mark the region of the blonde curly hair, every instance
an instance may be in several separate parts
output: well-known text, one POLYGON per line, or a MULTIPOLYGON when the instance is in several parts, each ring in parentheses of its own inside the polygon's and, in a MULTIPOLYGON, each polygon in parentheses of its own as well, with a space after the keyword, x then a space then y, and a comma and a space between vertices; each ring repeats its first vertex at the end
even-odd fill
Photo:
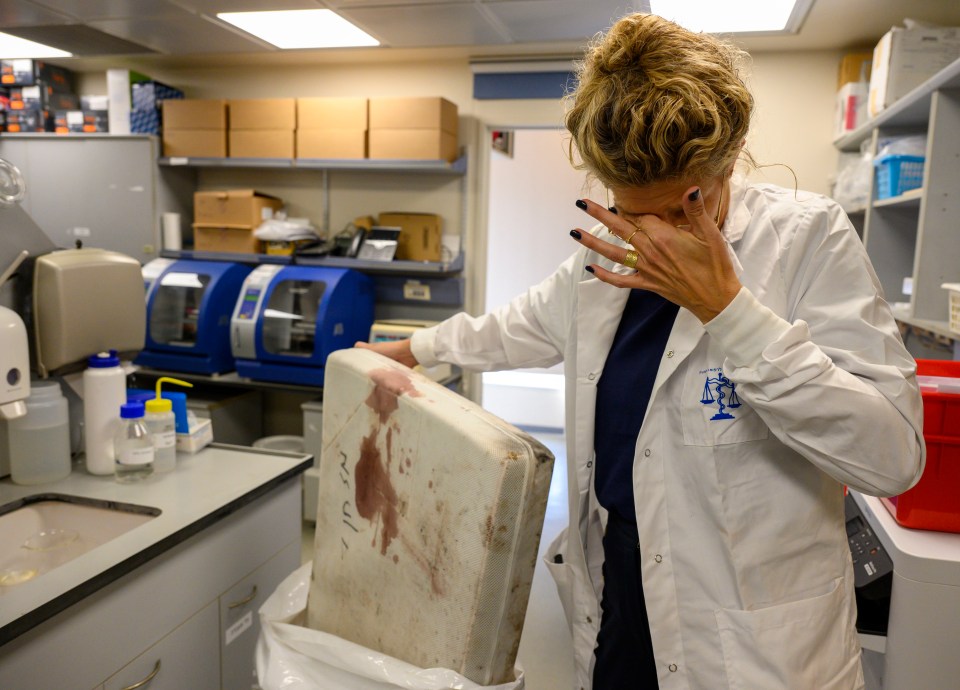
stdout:
POLYGON ((592 44, 577 69, 578 85, 567 97, 566 127, 572 135, 570 157, 576 168, 589 170, 601 183, 611 188, 641 186, 659 182, 709 178, 724 173, 737 159, 749 126, 754 101, 737 70, 747 56, 743 51, 712 36, 694 33, 658 16, 638 13, 622 18, 592 44))

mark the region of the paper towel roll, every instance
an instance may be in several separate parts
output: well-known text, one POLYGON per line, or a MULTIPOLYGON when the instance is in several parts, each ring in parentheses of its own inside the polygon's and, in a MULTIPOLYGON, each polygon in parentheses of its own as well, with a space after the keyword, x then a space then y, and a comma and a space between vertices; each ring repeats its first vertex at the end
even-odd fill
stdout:
POLYGON ((163 238, 163 249, 178 250, 182 248, 181 231, 181 218, 179 213, 165 212, 162 216, 163 238))

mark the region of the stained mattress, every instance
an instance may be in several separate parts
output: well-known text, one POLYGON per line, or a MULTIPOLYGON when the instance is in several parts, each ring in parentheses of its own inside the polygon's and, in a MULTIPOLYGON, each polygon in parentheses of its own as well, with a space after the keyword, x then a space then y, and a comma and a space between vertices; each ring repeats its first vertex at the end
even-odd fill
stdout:
POLYGON ((334 352, 326 362, 322 450, 313 577, 308 602, 308 625, 423 668, 449 668, 482 685, 513 680, 513 668, 530 591, 553 466, 553 455, 536 440, 464 398, 413 371, 371 351, 352 349, 334 352))

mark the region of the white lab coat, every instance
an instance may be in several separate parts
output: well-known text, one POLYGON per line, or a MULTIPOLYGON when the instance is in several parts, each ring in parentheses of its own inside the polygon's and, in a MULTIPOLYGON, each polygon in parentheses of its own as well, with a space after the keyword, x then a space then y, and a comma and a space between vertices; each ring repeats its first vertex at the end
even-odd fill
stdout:
MULTIPOLYGON (((743 289, 728 307, 704 327, 688 310, 680 309, 664 352, 636 447, 633 477, 645 596, 661 690, 850 690, 864 686, 856 630, 852 564, 844 527, 843 484, 871 495, 895 495, 917 482, 923 468, 922 409, 913 360, 905 350, 864 248, 839 206, 827 198, 766 185, 749 185, 735 176, 724 232, 743 289), (734 383, 740 407, 726 407, 727 419, 711 419, 720 412, 718 401, 732 403, 730 386, 716 388, 720 372, 734 383)), ((598 382, 629 292, 602 283, 583 270, 591 262, 621 272, 624 268, 581 248, 550 277, 496 312, 476 318, 461 314, 413 337, 416 359, 429 366, 442 360, 480 371, 565 364, 570 526, 550 546, 546 563, 555 578, 574 639, 577 688, 590 688, 600 609, 603 512, 593 492, 595 402, 598 382)))

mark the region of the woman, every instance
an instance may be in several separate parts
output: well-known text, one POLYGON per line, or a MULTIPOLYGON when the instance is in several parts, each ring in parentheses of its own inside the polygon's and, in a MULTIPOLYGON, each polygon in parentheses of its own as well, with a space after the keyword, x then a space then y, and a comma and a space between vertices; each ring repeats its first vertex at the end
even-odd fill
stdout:
POLYGON ((571 231, 581 248, 550 277, 502 309, 477 318, 462 313, 405 341, 375 347, 407 365, 449 362, 477 371, 565 364, 571 526, 551 545, 548 560, 571 626, 576 655, 577 688, 640 688, 844 690, 863 687, 856 633, 852 565, 844 526, 843 485, 874 495, 897 495, 918 480, 923 466, 920 399, 913 368, 862 245, 838 205, 825 198, 766 185, 751 185, 732 173, 748 129, 753 100, 737 73, 738 51, 709 36, 694 34, 656 16, 635 14, 619 21, 586 55, 565 121, 584 166, 611 191, 612 208, 581 200, 576 204, 601 224, 593 232, 571 231))

